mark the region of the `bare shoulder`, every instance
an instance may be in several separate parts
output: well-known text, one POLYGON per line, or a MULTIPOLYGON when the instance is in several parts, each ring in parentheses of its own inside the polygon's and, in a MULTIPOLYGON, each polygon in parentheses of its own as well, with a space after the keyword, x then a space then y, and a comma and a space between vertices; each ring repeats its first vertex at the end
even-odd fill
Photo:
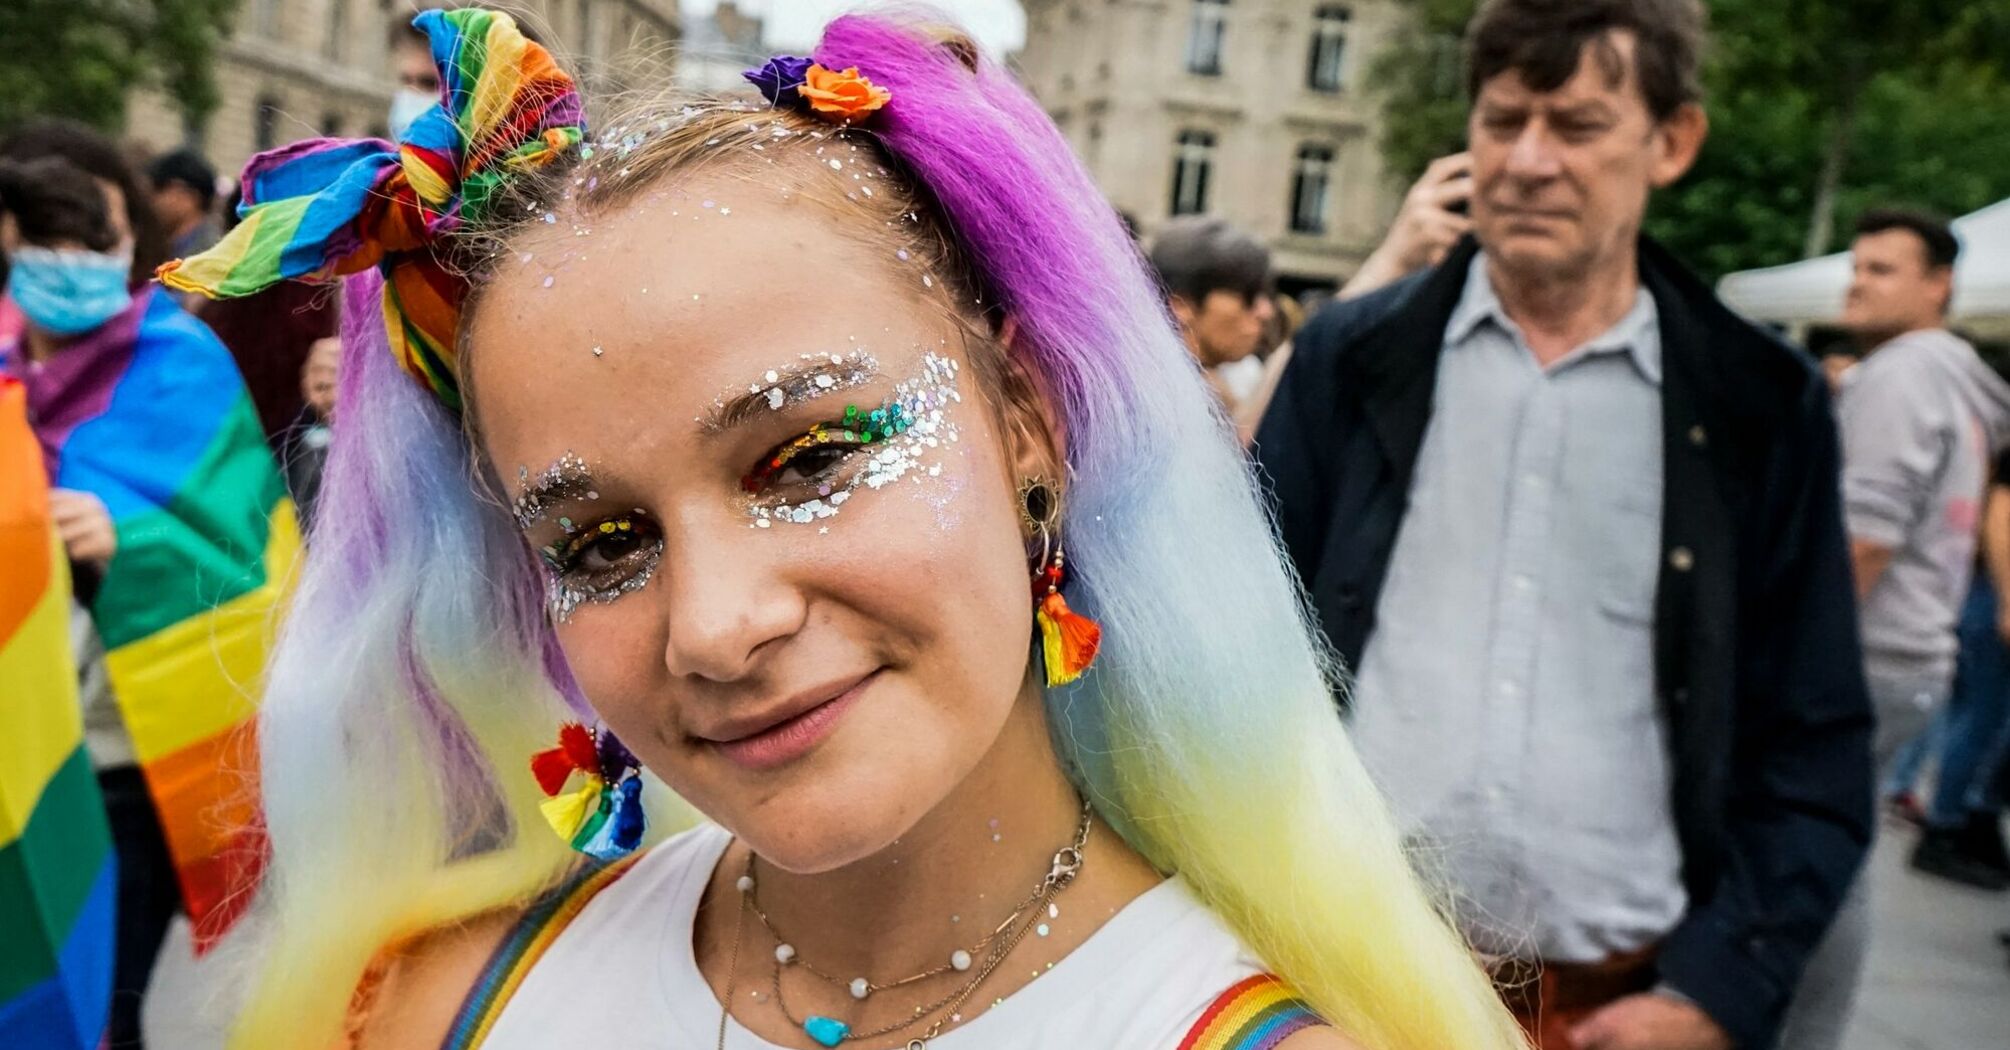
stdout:
POLYGON ((354 1050, 405 1050, 442 1045, 464 1000, 492 956, 521 914, 513 910, 486 914, 424 936, 399 949, 368 998, 367 1011, 354 1044, 354 1050))
POLYGON ((1361 1045, 1347 1038, 1338 1029, 1328 1026, 1300 1029, 1277 1044, 1276 1050, 1363 1050, 1361 1045))

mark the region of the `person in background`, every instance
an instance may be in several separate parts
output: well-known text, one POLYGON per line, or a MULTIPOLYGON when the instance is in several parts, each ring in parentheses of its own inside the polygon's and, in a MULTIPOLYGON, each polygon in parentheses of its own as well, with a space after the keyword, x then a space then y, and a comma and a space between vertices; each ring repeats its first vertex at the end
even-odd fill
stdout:
POLYGON ((297 508, 303 532, 311 535, 317 509, 317 499, 332 437, 332 427, 338 381, 341 346, 339 338, 333 336, 316 340, 311 346, 299 378, 303 405, 296 419, 283 432, 281 459, 289 493, 297 508))
MULTIPOLYGON (((1460 238, 1470 232, 1469 203, 1472 187, 1472 154, 1463 152, 1436 159, 1410 188, 1386 237, 1333 298, 1344 300, 1364 295, 1423 269, 1439 264, 1460 238)), ((1252 393, 1240 400, 1234 414, 1243 444, 1249 445, 1291 358, 1291 346, 1287 343, 1266 359, 1263 378, 1252 393)))
POLYGON ((1982 514, 1977 568, 1957 625, 1959 649, 1952 691, 1933 738, 1940 746, 1936 788, 1922 816, 1925 827, 1911 857, 1911 866, 1922 872, 1981 889, 1999 891, 2010 887, 2010 859, 2000 827, 2001 798, 1996 791, 1996 771, 2010 742, 2010 605, 2001 598, 2010 594, 2010 454, 1998 455, 1982 514))
POLYGON ((148 176, 152 186, 151 201, 155 213, 169 234, 171 250, 176 257, 184 257, 205 250, 218 241, 220 230, 214 210, 217 198, 217 175, 213 167, 195 150, 185 148, 161 155, 149 165, 148 176))
POLYGON ((387 117, 387 127, 390 139, 401 139, 414 121, 439 100, 440 82, 428 42, 424 35, 410 25, 401 22, 393 27, 390 40, 391 65, 397 80, 397 85, 387 117))
MULTIPOLYGON (((1978 524, 1991 460, 2010 440, 2010 386, 1983 362, 1970 345, 1944 329, 1959 244, 1944 221, 1921 212, 1877 208, 1860 217, 1852 247, 1853 275, 1841 322, 1866 354, 1843 378, 1837 403, 1843 455, 1842 487, 1863 647, 1864 671, 1877 721, 1872 754, 1877 769, 1890 767, 1905 744, 1926 733, 1952 692, 1959 647, 1956 628, 1975 562, 1978 524)), ((1812 961, 1782 1042, 1786 1050, 1829 1050, 1842 1044, 1870 937, 1870 887, 1855 885, 1812 961)))
POLYGON ((1207 374, 1210 384, 1225 407, 1233 409, 1235 401, 1216 370, 1255 354, 1272 316, 1270 251, 1252 235, 1216 217, 1189 216, 1168 220, 1153 238, 1148 256, 1166 293, 1171 311, 1189 350, 1207 374))
POLYGON ((257 859, 254 823, 229 743, 245 712, 234 673, 255 673, 262 662, 263 624, 277 601, 276 576, 290 561, 292 529, 276 472, 228 354, 164 289, 128 286, 134 246, 112 219, 120 213, 106 184, 55 154, 20 162, 0 161, 0 254, 7 262, 7 294, 23 319, 17 335, 0 338, 0 374, 20 380, 51 483, 50 506, 91 621, 75 627, 86 736, 118 850, 117 938, 110 1046, 140 1047, 141 1002, 170 920, 185 905, 201 936, 213 935, 248 895, 248 873, 232 866, 257 859))
POLYGON ((1989 573, 1972 574, 1990 462, 2010 439, 2010 388, 1967 343, 1944 328, 1959 245, 1946 223, 1925 213, 1879 208, 1859 219, 1843 322, 1868 352, 1843 385, 1840 405, 1845 445, 1845 488, 1862 614, 1867 672, 1881 722, 1878 755, 1884 761, 1952 696, 1940 734, 1943 782, 1926 814, 1927 828, 1914 855, 1914 865, 1935 874, 1998 888, 2004 884, 2003 843, 1992 814, 1970 823, 1967 799, 1977 777, 1976 765, 1994 742, 2006 686, 1989 573))
MULTIPOLYGON (((136 290, 151 281, 155 269, 170 257, 167 239, 149 204, 142 182, 117 145, 82 123, 66 120, 42 120, 29 122, 0 138, 0 159, 22 161, 51 156, 60 157, 96 181, 113 204, 108 216, 116 236, 131 245, 132 258, 127 285, 136 290)), ((0 342, 20 337, 24 321, 11 299, 0 297, 0 342)), ((0 258, 0 282, 6 279, 5 261, 0 258)))
POLYGON ((1543 1050, 1768 1050, 1801 970, 1855 875, 1871 837, 1870 717, 1860 670, 1827 384, 1811 359, 1738 318, 1640 229, 1650 195, 1688 170, 1708 131, 1698 81, 1705 15, 1695 0, 1489 0, 1467 29, 1472 238, 1428 272, 1330 307, 1308 323, 1257 436, 1256 456, 1274 491, 1280 535, 1328 638, 1355 677, 1347 702, 1356 739, 1416 848, 1432 856, 1468 907, 1469 936, 1497 959, 1501 990, 1543 1050))

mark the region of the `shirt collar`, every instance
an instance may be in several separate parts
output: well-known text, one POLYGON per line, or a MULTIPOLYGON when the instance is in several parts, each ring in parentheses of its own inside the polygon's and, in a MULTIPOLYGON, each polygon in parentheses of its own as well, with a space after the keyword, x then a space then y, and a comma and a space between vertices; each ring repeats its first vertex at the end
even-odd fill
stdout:
MULTIPOLYGON (((1595 354, 1625 352, 1643 377, 1657 386, 1662 382, 1662 351, 1658 325, 1658 309, 1653 297, 1643 284, 1637 291, 1633 308, 1609 329, 1578 347, 1554 365, 1551 370, 1595 354)), ((1487 274, 1484 252, 1474 255, 1461 296, 1446 324, 1444 343, 1448 349, 1466 345, 1483 325, 1490 323, 1501 329, 1522 351, 1527 352, 1526 342, 1518 325, 1507 314, 1487 274)))

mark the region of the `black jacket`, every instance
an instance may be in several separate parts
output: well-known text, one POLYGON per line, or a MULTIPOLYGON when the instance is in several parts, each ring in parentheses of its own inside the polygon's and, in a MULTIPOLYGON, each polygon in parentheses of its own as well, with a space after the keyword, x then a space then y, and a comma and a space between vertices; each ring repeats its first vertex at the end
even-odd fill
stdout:
MULTIPOLYGON (((1640 277, 1657 304, 1663 348, 1664 517, 1655 616, 1655 684, 1672 751, 1673 795, 1690 910, 1660 948, 1661 980, 1699 1003, 1746 1050, 1771 1047, 1788 998, 1865 854, 1871 831, 1870 709, 1862 676, 1850 563, 1840 510, 1838 444, 1824 379, 1808 357, 1736 318, 1662 249, 1642 240, 1640 277)), ((1411 476, 1430 418, 1442 337, 1477 250, 1470 238, 1434 270, 1364 298, 1333 304, 1310 321, 1294 340, 1294 355, 1257 437, 1257 460, 1272 489, 1279 531, 1327 636, 1349 667, 1355 667, 1374 629, 1378 598, 1407 505, 1411 476)))

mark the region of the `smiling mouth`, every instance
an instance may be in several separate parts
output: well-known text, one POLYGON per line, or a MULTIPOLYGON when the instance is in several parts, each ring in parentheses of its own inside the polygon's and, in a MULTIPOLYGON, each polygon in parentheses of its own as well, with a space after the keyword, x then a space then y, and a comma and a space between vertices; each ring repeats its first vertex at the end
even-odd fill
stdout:
POLYGON ((878 678, 881 670, 876 670, 820 700, 794 701, 782 706, 777 714, 725 730, 716 737, 698 737, 700 741, 734 764, 753 771, 772 770, 796 761, 809 753, 833 732, 838 722, 878 678))

